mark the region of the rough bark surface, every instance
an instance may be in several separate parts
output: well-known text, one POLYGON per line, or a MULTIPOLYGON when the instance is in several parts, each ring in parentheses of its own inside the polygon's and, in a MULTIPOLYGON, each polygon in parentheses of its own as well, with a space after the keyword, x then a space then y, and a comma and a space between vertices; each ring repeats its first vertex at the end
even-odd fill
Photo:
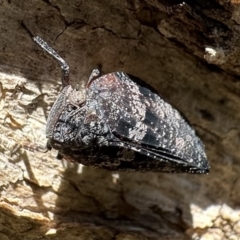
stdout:
POLYGON ((190 0, 183 2, 175 0, 144 0, 89 1, 37 0, 33 1, 1 0, 0 5, 0 184, 1 188, 0 211, 0 239, 6 240, 29 239, 118 239, 229 239, 236 240, 240 238, 240 127, 240 80, 240 0, 190 0), (104 73, 120 70, 141 78, 158 90, 161 96, 184 114, 204 142, 211 167, 210 175, 110 172, 99 169, 94 169, 58 160, 55 151, 44 153, 26 151, 20 147, 21 140, 45 145, 45 124, 50 109, 61 87, 61 73, 57 64, 32 41, 31 34, 38 35, 54 47, 69 64, 72 84, 85 84, 92 70, 100 64, 104 73))

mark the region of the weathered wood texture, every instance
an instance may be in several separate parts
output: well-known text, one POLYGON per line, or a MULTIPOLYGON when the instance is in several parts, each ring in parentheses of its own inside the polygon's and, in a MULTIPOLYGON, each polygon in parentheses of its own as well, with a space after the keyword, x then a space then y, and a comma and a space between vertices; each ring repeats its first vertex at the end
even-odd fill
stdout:
POLYGON ((0 239, 105 239, 234 239, 240 239, 240 126, 240 66, 240 1, 234 0, 187 1, 183 4, 179 1, 145 0, 88 1, 74 0, 70 1, 42 0, 29 1, 1 0, 0 5, 0 183, 1 188, 0 215, 0 239), (21 141, 28 141, 44 145, 46 141, 45 136, 45 126, 48 113, 60 89, 60 70, 56 63, 32 41, 30 33, 40 36, 57 50, 66 60, 70 66, 72 83, 84 84, 87 80, 91 70, 100 64, 104 72, 123 70, 144 80, 157 89, 164 98, 182 112, 196 130, 205 144, 211 167, 210 175, 167 174, 159 173, 112 173, 107 171, 94 169, 57 160, 55 150, 47 153, 30 152, 18 147, 21 141))

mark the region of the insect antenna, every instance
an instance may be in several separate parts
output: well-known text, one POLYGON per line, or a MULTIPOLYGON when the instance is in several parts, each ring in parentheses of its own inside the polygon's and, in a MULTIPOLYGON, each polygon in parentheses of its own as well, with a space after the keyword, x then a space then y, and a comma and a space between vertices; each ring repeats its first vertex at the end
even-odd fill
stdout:
POLYGON ((57 61, 60 65, 62 70, 62 86, 64 87, 68 85, 70 85, 69 80, 69 67, 68 65, 63 58, 60 57, 57 52, 53 49, 44 41, 38 36, 37 36, 32 39, 40 46, 40 47, 57 60, 57 61))
POLYGON ((45 153, 49 151, 51 149, 47 146, 37 145, 37 144, 29 142, 30 141, 21 141, 20 146, 21 147, 26 150, 32 152, 38 152, 45 153))

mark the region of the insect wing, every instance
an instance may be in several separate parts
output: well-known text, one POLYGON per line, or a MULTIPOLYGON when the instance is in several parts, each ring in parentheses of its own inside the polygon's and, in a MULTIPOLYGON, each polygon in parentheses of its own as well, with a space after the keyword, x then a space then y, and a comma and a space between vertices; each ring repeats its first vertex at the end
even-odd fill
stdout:
POLYGON ((107 123, 113 135, 116 137, 109 141, 109 145, 116 146, 120 146, 131 149, 158 161, 162 162, 162 166, 165 164, 170 166, 167 171, 186 172, 197 172, 201 173, 208 172, 208 164, 203 145, 192 129, 176 110, 157 95, 147 88, 141 86, 132 81, 124 72, 115 72, 99 77, 90 84, 88 90, 88 98, 96 101, 102 116, 107 123))

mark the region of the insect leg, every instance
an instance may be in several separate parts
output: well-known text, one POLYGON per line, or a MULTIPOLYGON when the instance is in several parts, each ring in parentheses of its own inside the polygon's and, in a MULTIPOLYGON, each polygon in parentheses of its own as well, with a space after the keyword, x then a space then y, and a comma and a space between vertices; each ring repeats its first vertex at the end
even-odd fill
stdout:
POLYGON ((91 82, 98 78, 101 74, 99 69, 93 69, 91 74, 89 78, 87 83, 87 87, 90 86, 91 82))
POLYGON ((63 58, 60 57, 54 49, 53 49, 45 42, 38 36, 37 36, 32 39, 44 50, 56 59, 60 65, 62 70, 62 83, 63 87, 69 85, 69 67, 68 65, 63 58))

